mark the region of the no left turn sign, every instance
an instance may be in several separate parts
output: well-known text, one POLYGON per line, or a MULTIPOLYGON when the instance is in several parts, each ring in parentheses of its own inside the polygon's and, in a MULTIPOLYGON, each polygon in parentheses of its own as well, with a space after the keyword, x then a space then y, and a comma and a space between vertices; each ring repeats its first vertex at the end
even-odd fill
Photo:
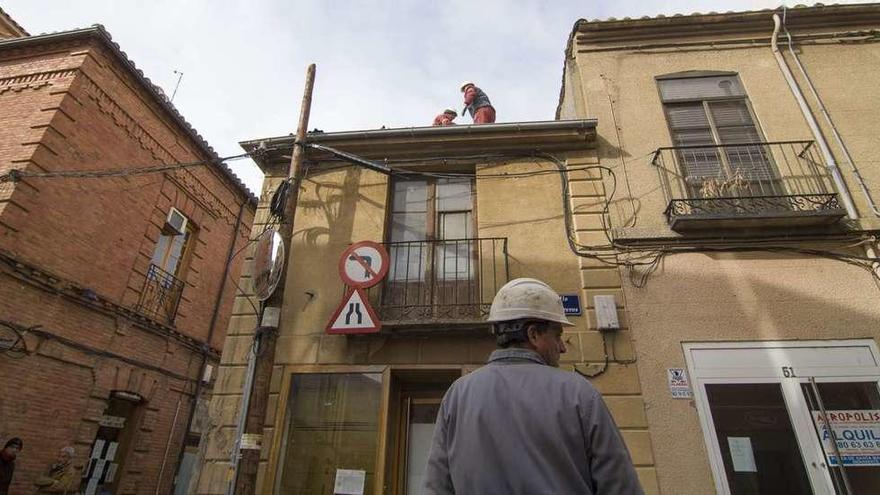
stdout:
POLYGON ((347 286, 354 288, 367 288, 378 284, 387 273, 389 266, 389 257, 384 247, 374 241, 360 241, 346 249, 339 261, 339 270, 340 276, 347 286))

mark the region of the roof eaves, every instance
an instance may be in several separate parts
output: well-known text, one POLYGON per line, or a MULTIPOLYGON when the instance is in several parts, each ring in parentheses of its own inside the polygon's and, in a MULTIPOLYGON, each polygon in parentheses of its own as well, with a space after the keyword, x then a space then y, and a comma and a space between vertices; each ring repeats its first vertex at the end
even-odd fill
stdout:
POLYGON ((81 36, 88 36, 95 37, 102 41, 117 59, 153 97, 156 102, 163 108, 222 173, 233 183, 252 205, 256 206, 258 202, 257 198, 228 166, 220 160, 219 155, 182 115, 163 93, 135 64, 112 38, 108 31, 101 24, 96 24, 91 27, 65 31, 36 35, 25 38, 14 38, 6 40, 0 40, 0 48, 36 44, 50 40, 71 39, 81 36))
POLYGON ((817 13, 825 9, 843 10, 856 9, 868 7, 879 7, 880 3, 830 4, 816 3, 811 5, 798 4, 790 7, 782 6, 775 8, 767 8, 755 10, 733 11, 718 12, 714 11, 704 12, 693 12, 689 14, 676 13, 669 15, 659 14, 652 16, 643 16, 638 18, 624 17, 619 19, 614 17, 590 19, 580 19, 576 24, 576 33, 582 28, 599 25, 603 27, 618 24, 650 23, 654 21, 666 22, 699 23, 701 18, 712 17, 739 16, 759 15, 786 9, 790 12, 804 13, 813 12, 817 13))
MULTIPOLYGON (((586 131, 588 136, 594 136, 597 119, 574 119, 572 120, 562 120, 461 125, 449 126, 431 126, 333 132, 328 133, 311 131, 307 135, 307 141, 330 145, 335 142, 348 142, 369 140, 410 138, 414 140, 436 138, 464 138, 476 135, 529 132, 538 131, 568 131, 573 130, 586 131)), ((265 145, 264 152, 274 152, 291 149, 295 141, 295 135, 271 137, 240 141, 240 145, 246 152, 255 152, 265 145)), ((262 167, 267 164, 255 158, 262 167)))

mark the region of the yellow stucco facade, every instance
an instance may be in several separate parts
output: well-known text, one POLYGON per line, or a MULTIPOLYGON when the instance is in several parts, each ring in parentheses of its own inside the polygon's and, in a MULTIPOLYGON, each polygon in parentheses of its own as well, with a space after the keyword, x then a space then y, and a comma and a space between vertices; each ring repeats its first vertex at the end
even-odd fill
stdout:
MULTIPOLYGON (((473 238, 504 238, 505 279, 535 276, 562 293, 579 295, 584 312, 565 335, 564 368, 587 375, 603 394, 626 441, 646 494, 773 493, 780 481, 816 493, 835 493, 842 475, 825 464, 821 443, 809 433, 820 387, 857 386, 875 403, 848 403, 828 392, 829 409, 880 409, 877 284, 870 270, 880 223, 846 158, 846 150, 870 190, 880 196, 880 165, 875 152, 880 93, 879 5, 797 8, 785 14, 798 60, 780 46, 840 169, 845 188, 836 183, 770 47, 773 11, 577 22, 568 45, 557 122, 310 134, 308 140, 395 167, 433 174, 448 172, 471 174, 473 186, 473 238), (696 100, 660 94, 660 80, 716 78, 726 95, 703 98, 713 142, 697 141, 700 159, 684 160, 695 126, 671 129, 672 112, 696 100), (747 148, 726 142, 714 102, 738 104, 739 129, 751 132, 747 148), (603 334, 598 331, 593 296, 614 295, 621 329, 603 334), (741 170, 713 193, 706 177, 690 178, 689 165, 741 170), (670 368, 689 373, 691 398, 673 398, 669 385, 670 368), (840 147, 796 64, 802 63, 846 146, 840 147), (752 191, 761 179, 774 183, 771 194, 752 191), (580 253, 575 255, 567 239, 566 217, 580 253), (777 400, 757 414, 752 400, 777 400), (788 440, 767 441, 763 427, 788 440), (845 195, 851 197, 855 212, 847 216, 845 195), (765 477, 766 466, 786 466, 765 477)), ((408 474, 402 428, 410 419, 401 411, 413 404, 426 404, 455 377, 481 366, 495 345, 477 318, 454 321, 418 316, 388 324, 378 335, 328 335, 324 329, 345 292, 337 271, 339 256, 350 244, 362 240, 393 242, 394 179, 311 149, 300 196, 261 453, 258 492, 295 491, 297 477, 313 480, 306 492, 333 480, 327 464, 306 461, 296 443, 331 457, 333 442, 351 442, 348 463, 366 471, 366 493, 404 493, 408 474), (363 420, 349 437, 294 436, 291 424, 311 425, 316 411, 301 409, 309 390, 303 377, 346 374, 368 376, 356 393, 338 384, 326 404, 357 403, 363 420)), ((237 299, 211 407, 212 423, 197 493, 224 493, 248 355, 257 321, 254 299, 243 295, 237 299)), ((267 174, 253 236, 269 222, 268 202, 284 176, 293 138, 283 137, 242 143, 246 150, 267 150, 259 161, 267 174)), ((880 477, 869 467, 849 471, 858 487, 875 486, 880 477)), ((479 271, 481 299, 497 288, 479 271)), ((370 290, 370 301, 381 307, 384 288, 370 290)), ((239 285, 252 294, 247 267, 239 285)), ((343 407, 333 421, 351 420, 343 407)))
MULTIPOLYGON (((584 314, 571 317, 577 325, 565 333, 567 351, 562 357, 563 367, 597 377, 591 379, 603 394, 624 436, 648 493, 657 493, 652 450, 636 369, 618 269, 571 253, 566 237, 563 185, 557 164, 547 157, 530 156, 540 149, 571 169, 567 179, 573 213, 572 235, 581 243, 604 237, 601 219, 605 190, 599 170, 586 168, 598 164, 593 120, 575 121, 416 129, 411 136, 400 130, 310 135, 318 143, 379 161, 409 159, 404 166, 412 170, 439 172, 451 170, 473 174, 474 238, 505 239, 503 263, 494 268, 509 272, 494 286, 485 266, 479 269, 484 303, 490 302, 500 284, 516 277, 542 278, 562 294, 579 294, 584 314), (593 295, 615 295, 622 329, 604 336, 596 330, 593 295), (487 158, 467 158, 486 153, 487 158)), ((374 469, 367 469, 367 493, 405 493, 397 480, 395 387, 413 378, 444 376, 449 380, 484 364, 495 344, 485 324, 412 318, 412 328, 393 326, 371 336, 328 335, 325 329, 345 290, 338 274, 338 258, 349 245, 360 240, 389 241, 390 177, 310 151, 307 178, 303 181, 296 218, 293 245, 265 425, 259 486, 261 494, 290 488, 283 472, 293 455, 282 437, 298 392, 290 385, 297 375, 331 373, 368 373, 383 377, 374 469)), ((247 359, 257 321, 253 305, 243 296, 237 299, 211 407, 212 421, 198 493, 222 493, 225 489, 247 359)), ((267 176, 254 229, 254 237, 266 227, 268 200, 282 179, 291 143, 282 138, 266 141, 271 152, 262 160, 267 176)), ((252 291, 248 274, 241 279, 242 290, 252 291)), ((370 300, 381 305, 376 289, 370 291, 370 300)), ((260 143, 244 143, 246 150, 260 143)))
MULTIPOLYGON (((658 86, 658 77, 695 71, 734 74, 742 83, 762 142, 815 140, 771 50, 772 11, 738 14, 714 14, 638 20, 581 21, 575 27, 568 51, 559 118, 596 117, 600 163, 614 169, 620 186, 612 202, 611 227, 615 240, 643 252, 671 249, 640 288, 624 275, 624 292, 646 410, 660 493, 758 493, 738 490, 735 472, 722 483, 723 467, 710 465, 712 454, 725 459, 727 446, 718 432, 718 453, 709 453, 706 438, 712 423, 700 402, 704 387, 694 400, 672 399, 667 380, 667 368, 684 368, 693 374, 695 363, 687 361, 686 346, 695 343, 751 343, 817 341, 877 340, 880 335, 880 293, 869 269, 793 249, 840 252, 865 257, 876 257, 876 233, 880 220, 870 205, 786 44, 784 31, 780 31, 779 45, 837 161, 857 212, 856 218, 845 218, 834 226, 815 229, 801 227, 732 229, 711 228, 682 232, 672 230, 665 214, 669 204, 655 158, 658 148, 675 146, 658 86)), ((877 159, 878 113, 880 109, 880 45, 875 35, 880 19, 880 5, 796 8, 787 12, 787 26, 793 37, 793 47, 874 198, 880 197, 880 163, 877 159)), ((774 373, 760 379, 785 384, 781 360, 774 373)), ((786 173, 777 149, 767 147, 785 181, 786 173)), ((813 480, 814 493, 826 493, 819 471, 813 480)), ((766 485, 760 485, 760 493, 777 493, 766 485)), ((811 460, 804 450, 803 459, 809 468, 811 460)), ((866 378, 876 384, 876 375, 866 378)))

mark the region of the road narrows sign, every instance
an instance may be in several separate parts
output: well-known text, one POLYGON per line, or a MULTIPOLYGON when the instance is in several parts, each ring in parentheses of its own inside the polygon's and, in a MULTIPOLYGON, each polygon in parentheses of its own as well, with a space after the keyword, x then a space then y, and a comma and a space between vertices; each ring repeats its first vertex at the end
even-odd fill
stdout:
POLYGON ((389 268, 389 255, 383 246, 375 242, 369 241, 359 241, 345 250, 339 261, 339 272, 342 279, 349 287, 358 288, 367 288, 378 284, 387 273, 389 268))
POLYGON ((359 288, 355 288, 347 293, 332 316, 326 329, 327 333, 336 334, 376 333, 381 329, 381 322, 369 302, 365 292, 359 288))

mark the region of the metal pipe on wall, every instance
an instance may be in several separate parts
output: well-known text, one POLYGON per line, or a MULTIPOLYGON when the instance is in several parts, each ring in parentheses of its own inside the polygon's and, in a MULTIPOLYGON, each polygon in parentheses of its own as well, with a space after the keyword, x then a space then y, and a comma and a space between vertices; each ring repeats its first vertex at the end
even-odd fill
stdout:
POLYGON ((838 130, 811 80, 794 49, 792 38, 785 24, 786 12, 787 12, 783 6, 782 27, 786 35, 787 39, 788 50, 792 57, 813 97, 816 101, 819 109, 824 119, 830 128, 835 141, 842 152, 856 179, 869 207, 874 215, 880 216, 880 210, 874 201, 866 184, 841 137, 838 130))
POLYGON ((171 444, 175 431, 176 425, 180 410, 181 404, 181 396, 178 399, 174 417, 172 421, 171 428, 166 444, 162 462, 157 480, 155 495, 159 495, 167 459, 171 444))
POLYGON ((829 148, 793 75, 777 45, 777 38, 781 25, 779 14, 773 14, 774 30, 771 39, 771 49, 782 73, 787 82, 818 145, 846 210, 849 219, 857 219, 858 215, 851 197, 836 161, 829 148))

